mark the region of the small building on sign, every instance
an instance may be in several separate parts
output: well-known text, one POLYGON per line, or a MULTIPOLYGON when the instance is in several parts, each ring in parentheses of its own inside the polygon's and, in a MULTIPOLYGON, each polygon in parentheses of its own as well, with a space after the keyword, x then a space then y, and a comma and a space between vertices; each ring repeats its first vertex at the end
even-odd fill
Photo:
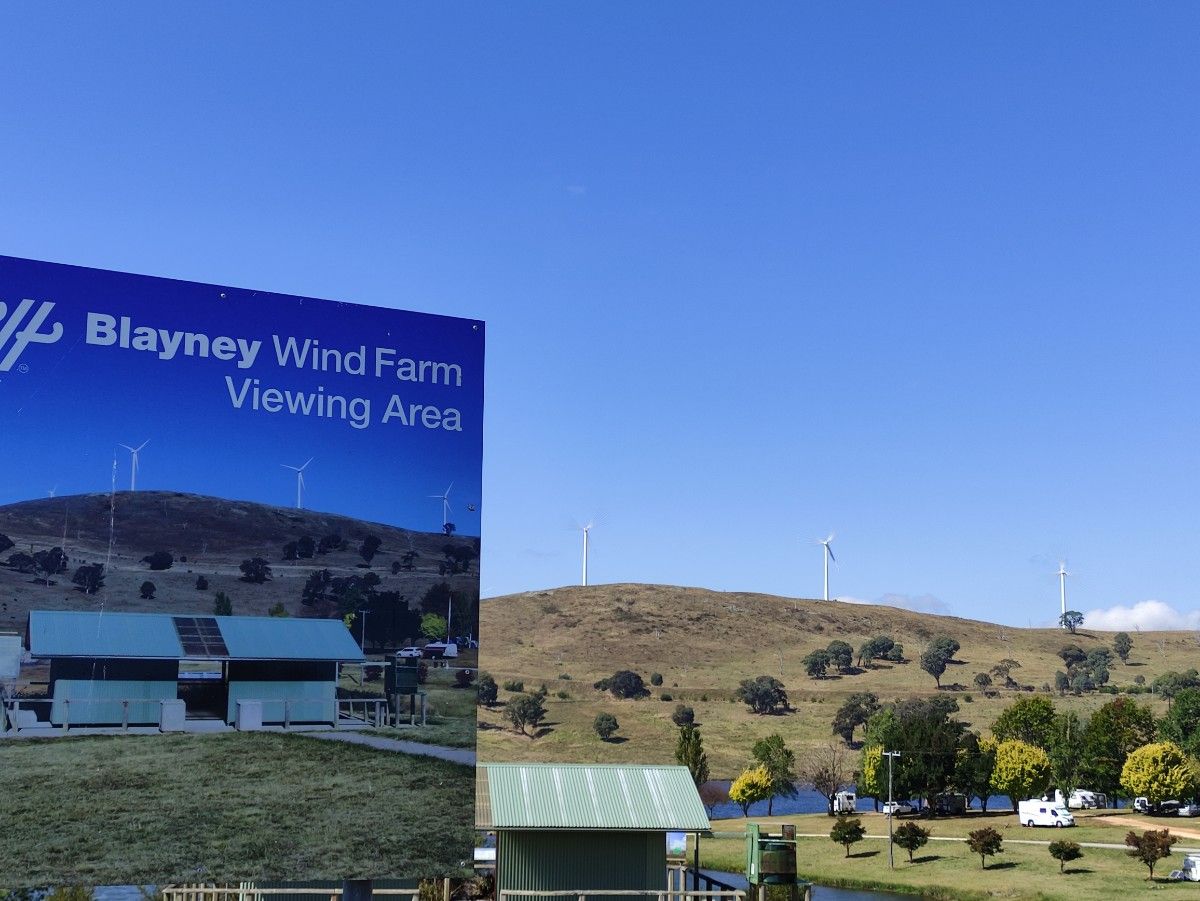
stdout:
POLYGON ((707 833, 711 827, 688 768, 679 766, 532 764, 480 764, 477 768, 476 818, 478 829, 496 833, 496 901, 536 901, 538 892, 584 893, 590 901, 623 898, 606 892, 663 892, 667 886, 667 835, 673 832, 707 833))
POLYGON ((188 719, 211 719, 242 727, 338 722, 337 685, 339 663, 364 661, 363 653, 340 620, 263 617, 49 611, 31 611, 25 640, 31 658, 49 662, 48 711, 38 717, 46 725, 68 727, 77 726, 148 725, 181 730, 188 719))

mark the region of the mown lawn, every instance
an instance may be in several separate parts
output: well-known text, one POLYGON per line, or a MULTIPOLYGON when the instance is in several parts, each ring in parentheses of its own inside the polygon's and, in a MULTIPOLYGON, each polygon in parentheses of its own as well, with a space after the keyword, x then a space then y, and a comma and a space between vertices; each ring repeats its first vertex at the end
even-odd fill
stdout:
MULTIPOLYGON (((981 869, 979 856, 971 853, 964 842, 931 841, 916 853, 910 865, 906 851, 895 848, 895 870, 889 870, 886 839, 870 837, 855 845, 848 860, 843 847, 826 838, 800 838, 798 848, 799 869, 806 878, 821 884, 863 888, 883 888, 935 898, 1024 898, 1098 901, 1154 889, 1156 898, 1196 898, 1198 889, 1191 883, 1168 883, 1164 877, 1183 860, 1180 850, 1156 866, 1156 882, 1147 881, 1148 869, 1119 850, 1083 848, 1084 857, 1067 865, 1064 875, 1044 845, 1025 845, 1006 840, 1002 854, 988 859, 988 868, 981 869)), ((1057 840, 1121 843, 1129 826, 1105 825, 1091 816, 1081 826, 1066 830, 1021 828, 1013 815, 981 817, 977 815, 922 822, 936 836, 965 836, 968 831, 987 825, 998 829, 1006 839, 1057 840)), ((714 869, 740 872, 744 864, 744 839, 716 838, 701 840, 701 865, 714 869)), ((753 819, 762 824, 795 823, 799 833, 827 833, 833 820, 822 815, 806 815, 753 819)), ((863 815, 868 834, 886 836, 887 822, 883 816, 863 815)), ((745 819, 715 821, 712 828, 719 833, 742 832, 745 819)), ((1146 828, 1165 828, 1171 823, 1147 818, 1146 828)), ((1182 839, 1178 848, 1200 846, 1200 839, 1182 839)))
POLYGON ((459 873, 473 846, 474 770, 438 760, 280 734, 235 733, 215 735, 105 736, 0 742, 0 819, 3 850, 0 854, 0 886, 20 887, 59 883, 112 884, 276 879, 284 880, 400 877, 459 873))

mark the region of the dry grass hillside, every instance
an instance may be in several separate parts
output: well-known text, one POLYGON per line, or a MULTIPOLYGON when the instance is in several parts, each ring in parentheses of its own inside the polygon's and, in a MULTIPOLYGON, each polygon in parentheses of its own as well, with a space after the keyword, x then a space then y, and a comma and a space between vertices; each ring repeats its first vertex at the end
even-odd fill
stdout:
MULTIPOLYGON (((167 491, 140 491, 55 497, 0 506, 0 535, 6 535, 16 546, 0 553, 0 560, 61 546, 70 558, 66 573, 55 576, 48 585, 34 573, 0 565, 0 630, 23 631, 29 609, 108 610, 211 613, 215 593, 222 590, 232 598, 236 614, 263 615, 279 602, 293 615, 301 613, 301 589, 312 570, 329 569, 334 576, 352 576, 372 572, 382 579, 379 591, 398 591, 411 601, 419 600, 429 587, 443 580, 439 570, 444 545, 475 550, 475 539, 412 531, 321 512, 167 491), (307 559, 285 561, 283 545, 306 535, 316 539, 336 532, 346 540, 346 547, 307 559), (81 564, 109 561, 104 587, 96 594, 84 594, 72 584, 71 576, 81 564), (273 578, 260 585, 241 580, 240 562, 257 556, 268 560, 273 578), (161 549, 176 558, 169 570, 151 571, 142 558, 161 549), (381 544, 369 567, 357 551, 367 535, 379 537, 381 544), (394 573, 391 566, 409 551, 417 552, 412 569, 394 573), (146 580, 156 585, 154 600, 142 600, 138 587, 146 580), (199 575, 210 583, 206 591, 195 588, 199 575)), ((478 577, 477 559, 467 572, 447 577, 455 589, 473 589, 478 577)))
MULTIPOLYGON (((1111 645, 1113 634, 1082 629, 1073 637, 1053 629, 1024 629, 890 608, 656 585, 618 584, 523 593, 484 601, 481 612, 481 666, 501 682, 521 679, 530 690, 544 682, 549 689, 547 722, 537 738, 522 737, 505 727, 499 708, 480 712, 480 759, 639 762, 672 761, 676 731, 669 717, 678 702, 693 706, 715 778, 735 776, 746 764, 753 741, 776 731, 797 748, 829 741, 833 713, 850 692, 871 691, 884 700, 935 693, 935 681, 916 663, 922 649, 934 636, 949 635, 962 645, 941 681, 960 703, 962 720, 983 731, 1020 692, 1006 689, 987 699, 971 684, 976 673, 986 672, 1002 658, 1016 659, 1022 666, 1012 672, 1018 682, 1039 691, 1063 665, 1056 653, 1069 639, 1086 650, 1111 645), (852 675, 809 679, 801 662, 806 654, 839 638, 854 646, 883 633, 903 644, 908 663, 882 663, 852 675), (784 682, 793 710, 779 716, 757 716, 732 698, 740 680, 766 674, 784 682), (593 688, 593 682, 620 669, 635 669, 649 684, 651 673, 661 673, 664 683, 642 700, 618 700, 593 688), (592 720, 602 710, 616 715, 621 727, 616 741, 602 742, 592 730, 592 720)), ((1148 683, 1165 670, 1184 670, 1200 663, 1200 642, 1191 632, 1136 633, 1128 665, 1113 664, 1111 684, 1123 689, 1141 674, 1148 683)), ((1092 693, 1054 700, 1085 715, 1111 697, 1092 693)), ((1166 706, 1145 695, 1137 697, 1161 715, 1166 706)))

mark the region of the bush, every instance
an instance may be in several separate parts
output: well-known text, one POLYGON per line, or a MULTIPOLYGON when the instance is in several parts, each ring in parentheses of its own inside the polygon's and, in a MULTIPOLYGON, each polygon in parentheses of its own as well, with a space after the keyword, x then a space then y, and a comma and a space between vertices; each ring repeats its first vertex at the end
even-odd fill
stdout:
POLYGON ((504 690, 513 693, 521 693, 525 691, 523 680, 508 680, 503 683, 504 690))
POLYGON ((673 697, 670 693, 662 692, 659 697, 661 701, 665 702, 669 702, 673 701, 673 697))
MULTIPOLYGON (((753 680, 747 679, 742 681, 736 694, 737 699, 747 704, 755 714, 770 714, 789 709, 788 698, 783 684, 773 677, 763 675, 753 680)), ((708 696, 702 696, 701 700, 706 701, 708 696)))
POLYGON ((625 670, 614 673, 608 680, 607 690, 617 698, 626 699, 634 699, 646 696, 650 693, 640 675, 632 671, 625 670))
POLYGON ((146 563, 149 569, 153 571, 162 571, 172 568, 174 561, 174 557, 168 552, 159 550, 145 557, 139 562, 146 563))
POLYGON ((459 688, 468 688, 472 683, 474 674, 472 670, 468 669, 459 669, 455 671, 455 686, 459 688))
POLYGON ((505 716, 521 734, 527 734, 527 727, 537 728, 546 713, 541 697, 525 694, 517 694, 505 704, 505 716))
POLYGON ((566 673, 561 673, 563 674, 559 674, 558 679, 563 680, 570 680, 572 679, 571 675, 566 673))
POLYGON ((197 577, 195 585, 196 590, 204 591, 208 589, 209 583, 205 576, 201 575, 197 577))
POLYGON ((615 732, 620 728, 617 720, 612 714, 603 712, 594 717, 593 728, 596 733, 603 741, 608 741, 615 732))
POLYGON ((493 677, 489 674, 485 673, 481 673, 477 685, 477 701, 479 705, 491 707, 497 701, 498 695, 498 687, 493 677))
POLYGON ((556 692, 556 697, 561 700, 567 700, 571 698, 570 693, 564 690, 560 690, 556 692))
POLYGON ((671 720, 676 726, 681 727, 685 725, 693 725, 695 721, 695 717, 693 708, 679 703, 672 714, 671 720))
POLYGON ((652 685, 657 687, 662 685, 664 680, 662 674, 656 672, 651 674, 650 681, 652 685))

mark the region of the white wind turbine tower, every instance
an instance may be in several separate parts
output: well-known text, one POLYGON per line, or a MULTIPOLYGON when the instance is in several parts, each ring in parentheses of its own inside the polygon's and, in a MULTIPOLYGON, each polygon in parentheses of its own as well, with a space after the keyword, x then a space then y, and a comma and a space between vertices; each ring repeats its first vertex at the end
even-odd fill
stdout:
MULTIPOLYGON (((1065 579, 1070 574, 1065 568, 1065 561, 1061 561, 1058 573, 1060 584, 1060 595, 1061 613, 1064 618, 1067 610, 1065 598, 1066 597, 1065 584, 1065 579)), ((1063 629, 1067 628, 1060 616, 1060 624, 1063 629)))
POLYGON ((305 486, 305 482, 303 473, 306 468, 315 458, 310 457, 302 466, 297 467, 286 464, 281 464, 282 467, 292 470, 296 472, 297 480, 297 489, 296 508, 301 510, 303 499, 303 490, 305 486))
POLYGON ((831 559, 836 563, 836 558, 833 554, 830 546, 835 534, 831 532, 828 537, 824 539, 819 539, 818 543, 823 546, 824 552, 824 600, 829 601, 829 563, 831 559))
POLYGON ((139 453, 149 442, 148 440, 136 448, 123 444, 119 445, 131 452, 131 492, 136 491, 136 478, 139 466, 139 453))
POLYGON ((449 496, 454 482, 451 482, 450 484, 442 495, 437 495, 427 496, 431 499, 441 499, 443 507, 443 529, 449 522, 450 507, 449 500, 449 496))
POLYGON ((586 587, 588 584, 588 563, 589 537, 590 531, 594 524, 592 521, 585 525, 579 527, 582 534, 582 580, 581 585, 586 587))

